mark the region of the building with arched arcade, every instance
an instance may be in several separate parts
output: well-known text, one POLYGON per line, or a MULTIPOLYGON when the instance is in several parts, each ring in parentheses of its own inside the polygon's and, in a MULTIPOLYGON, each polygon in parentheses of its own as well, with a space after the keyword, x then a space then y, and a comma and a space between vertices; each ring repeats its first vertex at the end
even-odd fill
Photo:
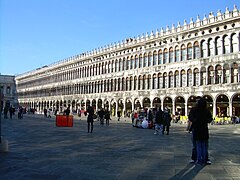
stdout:
POLYGON ((185 19, 182 25, 179 23, 170 27, 162 28, 155 32, 147 33, 83 53, 68 58, 32 71, 17 76, 16 81, 19 103, 28 108, 34 108, 41 112, 44 108, 58 109, 62 111, 69 105, 72 110, 85 109, 90 104, 97 110, 102 107, 109 109, 114 116, 119 109, 124 114, 131 111, 136 108, 154 107, 158 106, 163 108, 168 107, 174 115, 177 111, 186 116, 196 101, 196 96, 203 96, 207 101, 208 107, 214 116, 221 114, 225 116, 240 115, 240 13, 235 5, 232 11, 226 8, 225 12, 218 11, 216 14, 210 13, 201 20, 198 16, 194 22, 192 18, 188 24, 185 19))

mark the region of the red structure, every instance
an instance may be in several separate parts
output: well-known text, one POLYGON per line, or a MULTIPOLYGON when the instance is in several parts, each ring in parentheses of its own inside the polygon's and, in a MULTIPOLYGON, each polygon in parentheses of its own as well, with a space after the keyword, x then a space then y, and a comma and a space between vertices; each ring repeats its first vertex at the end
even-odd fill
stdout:
POLYGON ((71 115, 65 116, 67 115, 56 115, 56 126, 59 127, 72 127, 73 125, 73 116, 71 115))

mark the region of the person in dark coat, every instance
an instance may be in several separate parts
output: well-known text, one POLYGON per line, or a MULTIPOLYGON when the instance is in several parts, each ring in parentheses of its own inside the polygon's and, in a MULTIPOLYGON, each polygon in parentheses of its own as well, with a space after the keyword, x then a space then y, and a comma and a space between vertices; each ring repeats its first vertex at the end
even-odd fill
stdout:
POLYGON ((193 124, 191 125, 193 136, 193 140, 196 140, 196 145, 197 163, 200 164, 209 164, 208 159, 208 142, 209 136, 208 123, 209 123, 213 120, 211 112, 207 109, 207 105, 206 101, 202 98, 200 98, 197 102, 195 108, 192 108, 189 114, 189 121, 193 124))
POLYGON ((105 113, 106 125, 110 126, 109 125, 110 115, 110 111, 108 110, 107 109, 105 113))
POLYGON ((89 106, 87 110, 88 115, 87 119, 88 127, 88 134, 89 132, 92 133, 93 131, 93 123, 94 119, 93 121, 94 110, 92 106, 89 106), (91 127, 91 132, 90 129, 90 125, 91 127))
POLYGON ((120 121, 121 113, 122 112, 118 111, 117 112, 118 121, 120 121))
POLYGON ((65 112, 68 117, 70 114, 70 107, 68 107, 65 112))
POLYGON ((100 124, 103 125, 104 123, 104 117, 105 113, 102 107, 98 113, 98 115, 100 120, 100 124))
POLYGON ((170 125, 172 118, 171 116, 168 108, 165 108, 164 112, 163 113, 163 118, 164 120, 163 125, 163 129, 162 133, 163 135, 165 131, 165 129, 167 133, 165 134, 169 135, 169 131, 170 125))
POLYGON ((162 134, 163 132, 163 121, 164 123, 163 116, 163 112, 159 106, 159 108, 157 112, 156 111, 155 120, 155 130, 154 134, 156 135, 157 134, 162 134))

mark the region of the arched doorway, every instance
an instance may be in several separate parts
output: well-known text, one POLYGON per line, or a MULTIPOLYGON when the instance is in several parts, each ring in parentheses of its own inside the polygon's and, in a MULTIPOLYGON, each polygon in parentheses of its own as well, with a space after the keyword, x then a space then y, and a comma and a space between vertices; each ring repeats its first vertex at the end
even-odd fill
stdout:
POLYGON ((153 106, 154 108, 158 108, 161 107, 161 102, 160 98, 156 97, 153 99, 153 106))
POLYGON ((123 101, 124 100, 120 99, 118 101, 118 111, 122 112, 121 113, 121 117, 122 116, 124 112, 123 111, 124 103, 123 105, 123 101))
POLYGON ((102 99, 98 99, 97 108, 100 109, 102 108, 102 99))
POLYGON ((116 116, 116 102, 112 100, 111 103, 111 108, 110 106, 111 110, 111 114, 112 116, 116 116))
POLYGON ((181 96, 179 96, 175 98, 175 113, 178 115, 185 116, 185 101, 183 97, 181 96))
POLYGON ((221 94, 217 97, 216 102, 216 109, 217 107, 216 112, 217 116, 221 117, 225 117, 229 115, 229 100, 227 96, 223 94, 221 94))
POLYGON ((127 99, 125 103, 126 113, 126 114, 129 118, 132 112, 132 104, 131 100, 127 99))
POLYGON ((139 100, 140 99, 136 99, 134 105, 134 109, 141 109, 141 104, 139 100))
POLYGON ((232 101, 232 115, 240 117, 240 93, 238 93, 234 95, 232 101))
POLYGON ((151 107, 151 103, 149 97, 148 99, 147 97, 143 99, 143 108, 150 108, 151 107))
POLYGON ((206 101, 207 103, 207 107, 211 113, 212 115, 213 113, 213 101, 212 97, 208 95, 204 95, 203 97, 206 101))
POLYGON ((109 101, 105 101, 104 105, 104 109, 107 110, 109 110, 109 101))
POLYGON ((96 109, 96 100, 94 98, 92 101, 92 106, 95 111, 96 109))
POLYGON ((173 105, 172 100, 170 97, 165 97, 163 101, 163 108, 167 108, 171 111, 169 112, 172 113, 172 109, 173 105))

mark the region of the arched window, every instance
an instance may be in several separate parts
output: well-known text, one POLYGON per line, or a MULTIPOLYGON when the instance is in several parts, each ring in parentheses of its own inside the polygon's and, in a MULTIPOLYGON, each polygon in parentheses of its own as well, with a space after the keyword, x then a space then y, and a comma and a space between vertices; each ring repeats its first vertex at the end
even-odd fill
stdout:
POLYGON ((158 64, 162 64, 163 56, 161 48, 158 52, 158 64))
POLYGON ((141 65, 143 65, 143 61, 142 54, 140 54, 139 59, 139 68, 140 68, 144 67, 141 65))
POLYGON ((133 86, 134 82, 133 81, 133 77, 131 75, 130 79, 129 88, 130 91, 133 90, 133 86))
POLYGON ((179 47, 177 45, 175 48, 175 62, 179 62, 180 60, 180 54, 179 47))
POLYGON ((230 52, 236 53, 234 52, 239 52, 239 47, 238 43, 239 41, 237 37, 237 34, 233 34, 231 38, 232 46, 232 51, 230 52))
POLYGON ((213 56, 214 54, 214 43, 212 38, 211 37, 208 41, 208 56, 213 56))
POLYGON ((194 57, 192 58, 196 59, 200 57, 200 52, 199 43, 196 41, 194 44, 194 57))
POLYGON ((204 68, 202 68, 200 74, 200 85, 206 85, 207 84, 206 81, 207 77, 206 73, 206 69, 204 68))
POLYGON ((135 57, 131 56, 131 62, 130 69, 133 69, 134 65, 134 58, 135 57))
POLYGON ((144 60, 143 67, 146 67, 148 63, 148 57, 146 52, 144 55, 144 60))
POLYGON ((126 71, 127 70, 131 69, 130 68, 131 61, 130 60, 128 56, 127 61, 126 71))
POLYGON ((201 53, 201 57, 207 57, 207 43, 204 39, 201 43, 201 51, 202 49, 201 53))
POLYGON ((169 83, 169 88, 172 88, 174 86, 173 82, 174 84, 174 79, 173 72, 170 72, 169 75, 169 81, 168 85, 169 83))
POLYGON ((228 36, 226 35, 224 36, 223 37, 223 54, 231 53, 230 52, 230 41, 228 36))
POLYGON ((148 57, 148 67, 152 65, 152 61, 153 57, 151 52, 149 52, 148 57))
POLYGON ((11 90, 11 87, 9 85, 6 90, 6 94, 10 94, 11 90))
POLYGON ((168 88, 168 77, 166 71, 163 75, 163 88, 168 88))
POLYGON ((126 61, 124 57, 123 60, 122 71, 126 70, 126 61))
POLYGON ((223 83, 230 83, 230 69, 228 64, 225 64, 223 67, 223 83))
POLYGON ((112 74, 114 71, 114 60, 112 60, 111 69, 112 74))
POLYGON ((152 85, 152 89, 156 89, 157 87, 157 81, 156 74, 153 74, 153 80, 152 85))
POLYGON ((148 75, 147 77, 147 81, 145 85, 145 89, 150 89, 150 87, 151 83, 150 85, 151 75, 148 75))
POLYGON ((215 68, 215 84, 221 84, 222 83, 221 78, 222 80, 222 66, 221 65, 217 65, 215 68))
POLYGON ((184 44, 181 46, 181 61, 187 60, 186 59, 186 54, 187 56, 186 52, 186 48, 184 44))
POLYGON ((139 76, 138 81, 138 90, 141 90, 143 86, 143 80, 142 76, 139 76))
POLYGON ((125 90, 128 91, 129 91, 130 78, 128 76, 126 79, 125 86, 125 90))
POLYGON ((115 72, 118 72, 119 68, 119 64, 117 59, 115 62, 115 72))
POLYGON ((214 82, 214 70, 212 66, 211 65, 208 69, 208 84, 213 84, 214 82))
POLYGON ((137 90, 137 77, 135 75, 134 80, 134 90, 137 90))
POLYGON ((118 91, 120 91, 122 87, 122 81, 119 77, 118 79, 118 91))
POLYGON ((168 62, 168 52, 167 48, 164 49, 163 58, 163 64, 169 63, 168 62))
POLYGON ((181 71, 180 82, 180 87, 185 87, 186 85, 186 75, 185 70, 183 70, 181 71))
POLYGON ((199 82, 199 71, 196 67, 194 70, 193 79, 193 86, 197 86, 200 85, 199 82))
POLYGON ((193 85, 192 80, 192 71, 190 68, 187 72, 187 86, 189 87, 193 85))
POLYGON ((108 64, 108 73, 111 73, 111 61, 109 61, 108 64))
POLYGON ((174 78, 174 87, 179 87, 180 86, 179 79, 179 71, 175 71, 174 78))
POLYGON ((222 43, 220 37, 216 37, 215 41, 216 43, 215 42, 216 46, 216 53, 214 54, 218 55, 222 54, 222 43))
POLYGON ((140 88, 144 89, 142 90, 147 89, 147 79, 146 75, 143 75, 142 87, 140 88))
POLYGON ((123 76, 121 83, 122 81, 122 86, 121 91, 125 91, 126 90, 126 86, 125 82, 126 84, 125 79, 123 76))
POLYGON ((191 60, 192 58, 192 45, 190 42, 187 46, 187 60, 191 60))
POLYGON ((157 53, 158 52, 154 51, 153 56, 153 66, 156 65, 157 65, 157 53))
POLYGON ((162 73, 159 73, 158 76, 158 87, 156 88, 161 89, 163 86, 163 78, 162 73))
POLYGON ((239 68, 237 63, 233 63, 231 69, 231 83, 238 83, 239 81, 239 68))
POLYGON ((118 71, 121 72, 123 68, 123 64, 121 58, 119 61, 119 67, 118 71))
POLYGON ((138 66, 138 56, 136 54, 135 59, 134 68, 135 70, 138 66))
POLYGON ((174 60, 173 57, 174 59, 173 54, 173 50, 172 46, 169 50, 169 61, 170 63, 174 62, 174 60))

